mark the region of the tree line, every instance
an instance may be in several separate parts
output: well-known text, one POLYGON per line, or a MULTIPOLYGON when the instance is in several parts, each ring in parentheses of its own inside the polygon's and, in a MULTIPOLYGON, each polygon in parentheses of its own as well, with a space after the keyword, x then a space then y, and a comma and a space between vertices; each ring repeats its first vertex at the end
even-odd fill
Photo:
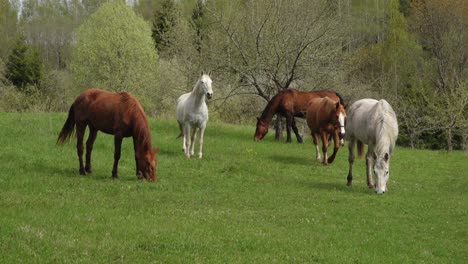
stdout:
POLYGON ((331 89, 339 91, 349 102, 366 97, 387 99, 394 107, 400 123, 399 144, 415 148, 452 149, 466 149, 468 144, 468 117, 467 40, 468 8, 463 0, 294 0, 139 0, 131 1, 113 0, 0 0, 0 111, 66 111, 69 105, 80 92, 89 87, 96 87, 116 91, 131 91, 139 97, 148 113, 161 116, 173 116, 176 97, 192 88, 201 71, 212 71, 216 98, 211 101, 210 109, 215 117, 228 122, 253 123, 271 97, 280 91, 292 87, 301 90, 331 89))

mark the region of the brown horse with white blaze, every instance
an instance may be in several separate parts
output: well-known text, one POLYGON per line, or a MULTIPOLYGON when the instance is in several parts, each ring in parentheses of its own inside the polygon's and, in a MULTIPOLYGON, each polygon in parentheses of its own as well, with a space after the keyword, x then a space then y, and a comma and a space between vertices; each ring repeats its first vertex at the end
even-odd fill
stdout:
POLYGON ((312 135, 314 144, 316 148, 316 156, 317 160, 321 160, 318 144, 322 140, 323 162, 324 166, 334 161, 340 145, 339 141, 342 141, 345 135, 346 106, 344 106, 338 101, 333 100, 328 97, 316 98, 311 100, 307 112, 307 123, 312 135), (330 139, 330 137, 333 137, 334 143, 334 150, 332 155, 327 159, 327 151, 330 139))
POLYGON ((114 163, 112 173, 112 178, 118 178, 118 164, 121 153, 121 144, 124 137, 133 137, 136 166, 136 171, 138 179, 145 179, 149 181, 157 181, 156 168, 157 163, 156 154, 160 148, 151 149, 151 136, 146 115, 142 107, 135 97, 130 94, 125 92, 119 93, 114 93, 97 89, 89 89, 79 95, 70 108, 67 119, 58 137, 57 144, 63 145, 72 135, 76 126, 77 144, 77 151, 79 162, 79 173, 82 175, 92 172, 91 157, 94 142, 98 131, 113 135, 115 147, 114 152, 114 163), (86 127, 90 130, 88 139, 86 143, 86 166, 83 165, 83 140, 86 127))
POLYGON ((295 134, 298 142, 302 144, 303 140, 298 131, 294 118, 295 117, 305 118, 305 114, 309 105, 310 100, 316 98, 322 98, 326 96, 334 100, 339 101, 343 106, 344 102, 343 99, 339 93, 330 90, 326 90, 303 92, 290 88, 288 88, 280 92, 270 100, 262 113, 261 117, 257 119, 256 129, 254 137, 254 141, 260 141, 268 132, 269 124, 276 113, 286 117, 287 138, 287 142, 291 143, 291 127, 295 134))

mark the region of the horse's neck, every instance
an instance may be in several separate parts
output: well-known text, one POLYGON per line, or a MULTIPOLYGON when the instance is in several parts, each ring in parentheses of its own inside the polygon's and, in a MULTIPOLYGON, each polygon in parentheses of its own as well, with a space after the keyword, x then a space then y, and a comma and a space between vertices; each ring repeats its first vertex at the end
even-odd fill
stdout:
POLYGON ((200 84, 198 81, 197 83, 193 89, 189 96, 194 102, 195 107, 201 107, 205 102, 205 98, 204 94, 198 90, 202 88, 200 88, 200 84))
POLYGON ((277 95, 270 100, 262 113, 261 117, 260 118, 261 121, 268 123, 272 120, 274 114, 276 114, 278 109, 279 101, 277 95))
POLYGON ((141 120, 137 120, 135 121, 135 125, 133 129, 133 137, 135 146, 136 155, 139 156, 144 156, 147 152, 151 150, 151 138, 149 132, 149 127, 147 122, 143 117, 139 117, 143 119, 141 120))

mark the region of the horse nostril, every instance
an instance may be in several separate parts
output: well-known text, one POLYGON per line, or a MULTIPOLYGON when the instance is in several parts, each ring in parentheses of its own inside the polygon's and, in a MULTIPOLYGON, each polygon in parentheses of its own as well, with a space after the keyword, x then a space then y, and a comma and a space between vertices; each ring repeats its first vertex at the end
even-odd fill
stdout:
POLYGON ((211 93, 207 93, 206 96, 207 94, 208 99, 211 99, 212 95, 211 93))

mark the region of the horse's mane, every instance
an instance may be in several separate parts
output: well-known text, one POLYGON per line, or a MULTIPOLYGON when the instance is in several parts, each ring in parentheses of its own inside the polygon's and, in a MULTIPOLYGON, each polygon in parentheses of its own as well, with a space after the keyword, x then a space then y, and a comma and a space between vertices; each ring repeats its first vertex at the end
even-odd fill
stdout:
POLYGON ((147 151, 151 150, 151 139, 148 121, 145 113, 141 105, 136 98, 129 94, 125 92, 120 94, 120 98, 121 102, 129 108, 125 110, 131 113, 129 114, 133 113, 135 119, 133 120, 134 124, 134 135, 145 149, 147 151))
POLYGON ((396 122, 396 116, 391 106, 384 100, 380 100, 377 104, 377 111, 381 111, 381 114, 377 115, 376 126, 376 141, 375 151, 377 154, 381 154, 387 152, 387 146, 390 155, 391 154, 395 145, 397 134, 394 133, 394 127, 399 128, 396 122))
POLYGON ((341 105, 345 105, 343 97, 337 92, 335 92, 335 93, 339 99, 339 101, 341 105))
POLYGON ((277 94, 267 103, 267 105, 263 111, 261 115, 260 120, 264 120, 268 118, 269 114, 271 116, 273 115, 269 112, 272 111, 272 106, 275 102, 276 104, 279 97, 282 93, 281 92, 277 94))

